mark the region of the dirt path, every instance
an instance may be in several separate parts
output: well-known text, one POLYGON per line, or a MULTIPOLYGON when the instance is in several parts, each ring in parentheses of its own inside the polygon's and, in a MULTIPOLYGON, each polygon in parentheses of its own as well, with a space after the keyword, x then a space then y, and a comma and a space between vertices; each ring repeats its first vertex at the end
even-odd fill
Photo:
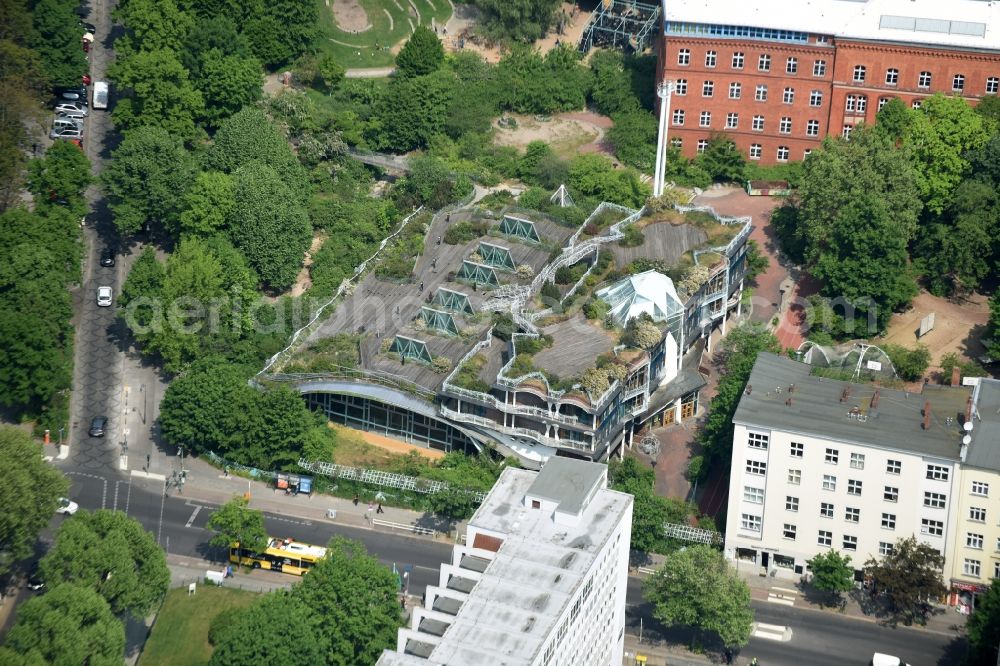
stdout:
MULTIPOLYGON (((501 59, 503 52, 500 48, 482 43, 474 36, 474 28, 479 16, 478 10, 473 6, 463 3, 453 7, 453 14, 444 27, 444 31, 439 35, 448 51, 469 50, 479 53, 487 62, 496 63, 501 59)), ((555 28, 541 39, 535 42, 533 46, 544 54, 559 44, 567 43, 574 47, 579 44, 583 30, 590 18, 591 12, 582 11, 573 3, 563 1, 560 10, 566 17, 563 35, 557 34, 555 28)))
POLYGON ((317 233, 313 238, 312 242, 304 257, 303 266, 298 275, 295 283, 291 289, 290 296, 294 298, 300 296, 312 286, 309 269, 313 261, 313 257, 320 248, 325 240, 325 236, 317 233))
POLYGON ((499 119, 492 123, 495 129, 494 142, 499 145, 515 147, 523 151, 531 141, 541 140, 549 144, 556 154, 566 158, 570 158, 580 153, 600 153, 611 156, 612 151, 604 140, 607 129, 613 125, 611 119, 592 112, 571 112, 557 114, 546 120, 538 120, 535 116, 516 114, 509 114, 517 123, 516 128, 504 128, 499 125, 499 119))

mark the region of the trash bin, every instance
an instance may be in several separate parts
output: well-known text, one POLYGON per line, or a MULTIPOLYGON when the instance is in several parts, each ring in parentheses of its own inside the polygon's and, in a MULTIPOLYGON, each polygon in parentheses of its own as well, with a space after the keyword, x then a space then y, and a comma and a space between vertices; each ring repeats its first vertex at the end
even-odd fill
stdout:
POLYGON ((329 508, 327 512, 327 517, 331 519, 335 519, 336 517, 336 509, 332 508, 329 508))

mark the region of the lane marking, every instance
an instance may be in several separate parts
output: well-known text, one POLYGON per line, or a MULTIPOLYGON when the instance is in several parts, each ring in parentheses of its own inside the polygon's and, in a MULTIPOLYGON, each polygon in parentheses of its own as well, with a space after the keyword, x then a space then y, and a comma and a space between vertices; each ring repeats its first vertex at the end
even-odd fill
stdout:
POLYGON ((128 514, 130 503, 130 499, 132 484, 132 478, 130 475, 128 483, 126 501, 125 509, 125 513, 128 514))
POLYGON ((130 475, 134 477, 137 476, 148 479, 156 480, 161 481, 166 481, 166 477, 165 475, 148 472, 140 470, 131 470, 130 475))
POLYGON ((191 527, 198 514, 202 508, 200 505, 196 505, 194 510, 185 525, 186 529, 191 527))
MULTIPOLYGON (((163 488, 163 492, 161 496, 161 503, 157 539, 158 544, 162 543, 163 516, 165 500, 167 496, 167 492, 165 480, 164 479, 163 488)), ((169 548, 165 548, 165 552, 169 552, 169 548)))
POLYGON ((783 642, 790 639, 790 630, 785 626, 762 623, 754 623, 754 628, 752 634, 754 637, 781 642, 783 642))
POLYGON ((107 478, 100 476, 83 472, 69 471, 64 474, 69 475, 84 477, 101 481, 103 485, 101 504, 101 509, 106 508, 107 504, 106 500, 107 498, 107 488, 108 482, 107 478))

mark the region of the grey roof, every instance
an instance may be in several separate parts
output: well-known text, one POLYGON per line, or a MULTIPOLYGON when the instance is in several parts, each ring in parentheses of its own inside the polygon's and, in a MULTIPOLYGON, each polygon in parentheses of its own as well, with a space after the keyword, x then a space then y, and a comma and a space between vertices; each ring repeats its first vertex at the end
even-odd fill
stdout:
POLYGON ((979 468, 1000 471, 1000 380, 983 378, 975 391, 975 416, 973 423, 972 439, 965 460, 967 465, 979 468))
POLYGON ((922 394, 811 376, 812 366, 770 353, 763 353, 758 356, 748 383, 749 394, 745 390, 733 419, 734 423, 772 429, 953 460, 958 460, 962 435, 961 422, 971 390, 964 387, 925 386, 922 394), (929 401, 931 416, 928 430, 923 428, 923 410, 925 401, 929 401), (878 390, 877 406, 873 406, 873 395, 878 390))
POLYGON ((579 514, 588 498, 595 492, 595 486, 606 487, 606 466, 602 464, 556 456, 548 460, 533 482, 528 490, 527 495, 551 500, 558 504, 558 511, 566 513, 579 514))

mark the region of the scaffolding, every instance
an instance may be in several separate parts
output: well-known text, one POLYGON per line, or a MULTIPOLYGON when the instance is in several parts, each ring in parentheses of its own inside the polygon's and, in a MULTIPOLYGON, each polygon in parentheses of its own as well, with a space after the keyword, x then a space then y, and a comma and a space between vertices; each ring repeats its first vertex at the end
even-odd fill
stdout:
POLYGON ((515 271, 515 265, 509 249, 501 246, 486 242, 480 242, 478 250, 478 254, 482 257, 483 263, 502 270, 511 271, 515 271))
POLYGON ((477 285, 482 285, 494 287, 499 286, 499 280, 493 267, 464 259, 457 276, 460 279, 467 280, 477 285))
POLYGON ((426 306, 421 307, 420 316, 427 328, 448 335, 458 335, 459 331, 452 314, 448 312, 437 310, 426 306))
POLYGON ((432 363, 432 356, 428 350, 425 342, 412 338, 397 334, 394 339, 389 349, 390 352, 398 353, 402 359, 408 359, 428 363, 432 363))
POLYGON ((461 292, 451 290, 443 287, 439 287, 435 294, 432 303, 445 310, 470 315, 474 314, 474 310, 470 303, 467 295, 461 292))
POLYGON ((533 221, 508 215, 504 215, 498 231, 506 236, 530 242, 539 243, 541 239, 538 234, 533 221))
POLYGON ((628 53, 640 53, 650 46, 651 37, 658 32, 654 29, 659 25, 660 6, 631 0, 602 0, 597 6, 583 32, 579 48, 580 52, 585 54, 595 47, 618 49, 628 53))

